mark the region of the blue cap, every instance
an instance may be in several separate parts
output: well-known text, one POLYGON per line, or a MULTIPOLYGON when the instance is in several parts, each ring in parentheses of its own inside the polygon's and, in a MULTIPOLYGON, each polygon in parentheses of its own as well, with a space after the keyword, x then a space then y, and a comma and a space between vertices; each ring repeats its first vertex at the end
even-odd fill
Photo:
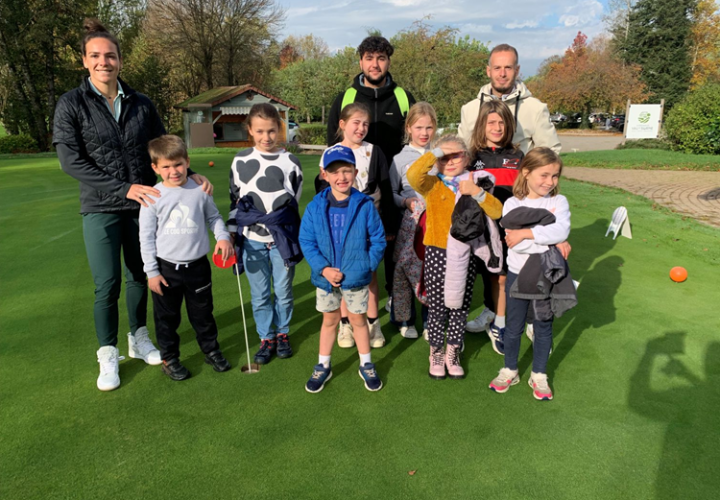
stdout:
POLYGON ((352 165, 356 165, 355 156, 351 148, 341 145, 335 145, 325 150, 323 154, 323 165, 326 170, 333 162, 340 162, 347 163, 352 165))

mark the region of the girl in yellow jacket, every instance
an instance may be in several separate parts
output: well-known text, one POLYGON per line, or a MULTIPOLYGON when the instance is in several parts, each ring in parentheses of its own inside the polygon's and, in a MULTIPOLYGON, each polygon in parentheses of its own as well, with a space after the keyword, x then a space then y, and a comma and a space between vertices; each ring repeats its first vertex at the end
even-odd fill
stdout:
POLYGON ((446 135, 441 138, 433 151, 426 153, 413 163, 407 173, 407 179, 412 188, 424 197, 427 206, 426 217, 424 280, 429 307, 428 332, 430 347, 430 377, 434 379, 455 378, 465 378, 459 359, 464 338, 465 324, 472 297, 472 289, 475 277, 475 270, 471 260, 462 308, 454 310, 445 307, 444 289, 447 241, 451 225, 451 219, 457 193, 472 196, 489 217, 499 219, 503 210, 500 201, 479 187, 472 176, 460 181, 458 177, 465 173, 470 161, 470 155, 463 141, 457 135, 446 135), (447 353, 443 348, 447 322, 447 353), (429 174, 434 165, 437 169, 438 175, 429 174))

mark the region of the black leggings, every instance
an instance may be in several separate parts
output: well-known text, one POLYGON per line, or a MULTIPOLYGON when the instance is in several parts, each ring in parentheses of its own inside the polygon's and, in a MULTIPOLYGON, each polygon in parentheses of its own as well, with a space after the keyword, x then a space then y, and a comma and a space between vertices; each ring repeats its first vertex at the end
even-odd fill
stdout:
POLYGON ((442 347, 445 340, 445 326, 447 322, 447 344, 452 345, 461 345, 464 340, 464 334, 467 317, 472 300, 472 293, 475 276, 475 264, 474 259, 470 258, 462 309, 450 309, 445 306, 445 278, 447 261, 446 256, 446 250, 436 247, 428 246, 426 249, 424 265, 424 282, 427 293, 429 311, 427 325, 430 346, 442 347))

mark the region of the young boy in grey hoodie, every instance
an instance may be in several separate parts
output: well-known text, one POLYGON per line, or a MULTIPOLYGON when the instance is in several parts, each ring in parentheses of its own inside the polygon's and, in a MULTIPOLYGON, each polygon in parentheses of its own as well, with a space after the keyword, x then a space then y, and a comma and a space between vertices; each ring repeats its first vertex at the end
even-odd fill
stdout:
POLYGON ((203 192, 199 185, 187 177, 189 159, 184 142, 177 136, 165 135, 152 140, 148 145, 153 169, 163 180, 155 186, 161 196, 140 209, 139 221, 141 253, 153 299, 156 334, 162 357, 162 371, 174 380, 184 380, 192 375, 179 361, 180 340, 176 330, 180 326, 183 297, 187 302, 188 317, 197 335, 197 340, 208 364, 216 371, 223 372, 232 368, 221 353, 217 340, 218 332, 213 315, 213 302, 210 264, 206 256, 210 248, 206 225, 211 228, 217 241, 214 253, 220 252, 224 262, 235 253, 229 235, 211 196, 203 192))

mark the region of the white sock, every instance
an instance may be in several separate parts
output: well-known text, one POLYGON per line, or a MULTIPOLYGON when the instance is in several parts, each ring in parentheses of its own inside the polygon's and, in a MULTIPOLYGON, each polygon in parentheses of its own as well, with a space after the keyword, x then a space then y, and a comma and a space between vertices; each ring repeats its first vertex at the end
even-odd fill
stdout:
POLYGON ((505 328, 506 325, 505 316, 495 316, 494 323, 499 329, 505 328))
POLYGON ((327 356, 319 355, 319 364, 321 364, 326 368, 330 367, 330 363, 331 357, 330 355, 327 356))
POLYGON ((371 363, 371 353, 369 352, 366 354, 359 353, 360 361, 360 365, 362 366, 368 363, 371 363))

